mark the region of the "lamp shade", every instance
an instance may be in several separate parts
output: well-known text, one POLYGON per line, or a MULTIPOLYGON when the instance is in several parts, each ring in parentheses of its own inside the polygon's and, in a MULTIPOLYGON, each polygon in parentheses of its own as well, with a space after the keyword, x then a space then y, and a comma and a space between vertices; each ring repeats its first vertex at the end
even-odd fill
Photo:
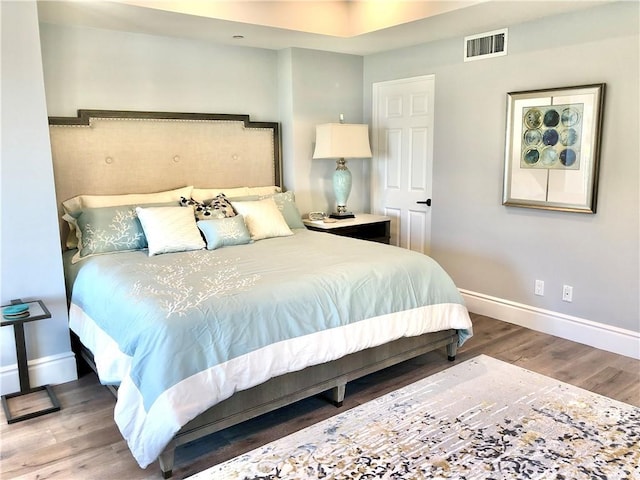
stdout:
POLYGON ((370 158, 372 155, 369 143, 368 126, 363 124, 328 123, 316 125, 316 141, 315 150, 313 156, 314 159, 343 158, 370 158))

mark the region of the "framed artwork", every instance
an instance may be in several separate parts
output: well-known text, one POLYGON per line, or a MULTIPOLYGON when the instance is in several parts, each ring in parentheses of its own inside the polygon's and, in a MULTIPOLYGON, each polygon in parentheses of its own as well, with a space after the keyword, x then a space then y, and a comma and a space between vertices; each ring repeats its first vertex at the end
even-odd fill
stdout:
POLYGON ((595 213, 605 84, 507 93, 507 104, 506 140, 503 197, 503 205, 587 213, 595 213))

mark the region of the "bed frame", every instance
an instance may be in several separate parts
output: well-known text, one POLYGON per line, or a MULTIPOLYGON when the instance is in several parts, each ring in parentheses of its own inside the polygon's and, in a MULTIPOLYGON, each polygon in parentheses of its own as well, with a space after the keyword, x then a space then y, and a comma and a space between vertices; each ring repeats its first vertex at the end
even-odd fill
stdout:
MULTIPOLYGON (((251 122, 248 115, 235 115, 95 110, 78 110, 78 117, 50 117, 49 121, 58 208, 62 217, 62 201, 79 194, 103 194, 148 193, 192 185, 203 188, 228 188, 240 186, 282 185, 282 174, 278 123, 268 122, 251 122)), ((228 399, 212 407, 182 427, 158 458, 163 478, 171 478, 176 447, 313 395, 328 392, 332 401, 339 407, 343 401, 347 382, 445 346, 449 360, 455 360, 458 338, 456 330, 446 330, 414 337, 405 338, 348 355, 339 359, 280 376, 247 390, 238 392, 228 399)), ((80 345, 78 352, 94 370, 91 352, 80 345)), ((68 232, 62 220, 60 226, 63 244, 68 232)))

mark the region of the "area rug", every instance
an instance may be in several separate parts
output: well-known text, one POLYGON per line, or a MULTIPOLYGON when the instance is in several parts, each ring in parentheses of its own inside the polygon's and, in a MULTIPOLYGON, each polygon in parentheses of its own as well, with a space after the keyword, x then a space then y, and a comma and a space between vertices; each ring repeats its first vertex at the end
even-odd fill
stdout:
POLYGON ((189 480, 276 479, 560 479, 640 479, 640 408, 613 400, 486 356, 482 355, 422 380, 192 476, 189 480))

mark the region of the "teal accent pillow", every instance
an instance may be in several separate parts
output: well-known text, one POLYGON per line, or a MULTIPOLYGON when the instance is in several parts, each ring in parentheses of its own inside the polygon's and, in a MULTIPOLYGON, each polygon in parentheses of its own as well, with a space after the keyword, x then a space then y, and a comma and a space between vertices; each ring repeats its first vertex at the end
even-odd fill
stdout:
POLYGON ((278 208, 282 214, 289 228, 305 228, 301 215, 295 203, 295 197, 293 191, 289 191, 285 192, 268 195, 259 195, 240 197, 234 197, 229 199, 232 201, 246 201, 259 200, 267 198, 273 198, 278 208))
POLYGON ((75 218, 77 227, 76 234, 78 238, 78 253, 72 258, 74 262, 92 255, 108 253, 143 249, 147 247, 147 241, 135 210, 135 204, 125 206, 93 208, 83 209, 71 215, 75 218))
MULTIPOLYGON (((78 241, 78 250, 71 259, 73 263, 90 256, 118 252, 144 249, 148 247, 147 240, 136 212, 136 204, 110 207, 86 208, 70 214, 65 214, 64 219, 74 223, 76 227, 76 234, 78 241)), ((178 205, 178 201, 168 203, 152 204, 156 206, 178 205)))
POLYGON ((203 220, 197 222, 197 225, 203 234, 206 240, 208 250, 212 250, 226 246, 239 245, 251 243, 251 237, 245 223, 243 215, 235 215, 237 216, 219 219, 203 220))

